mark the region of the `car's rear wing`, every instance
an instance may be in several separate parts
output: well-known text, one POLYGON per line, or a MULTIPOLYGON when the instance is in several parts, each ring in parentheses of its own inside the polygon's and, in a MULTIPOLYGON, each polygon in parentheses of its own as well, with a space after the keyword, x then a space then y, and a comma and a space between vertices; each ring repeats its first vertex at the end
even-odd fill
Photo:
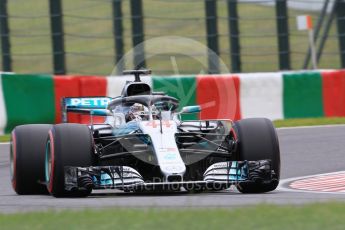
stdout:
POLYGON ((62 116, 62 122, 66 123, 68 121, 67 117, 67 113, 70 112, 82 114, 86 114, 92 116, 106 116, 110 115, 110 113, 107 109, 108 103, 113 99, 109 97, 64 97, 66 98, 62 98, 61 104, 62 116))

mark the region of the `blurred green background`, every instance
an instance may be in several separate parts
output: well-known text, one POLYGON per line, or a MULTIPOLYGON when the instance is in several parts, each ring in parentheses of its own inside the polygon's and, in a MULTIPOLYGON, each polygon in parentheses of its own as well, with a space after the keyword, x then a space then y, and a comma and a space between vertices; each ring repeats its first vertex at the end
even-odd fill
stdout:
MULTIPOLYGON (((62 0, 67 74, 90 74, 109 75, 115 64, 115 58, 111 0, 62 0)), ((49 0, 9 0, 8 9, 13 71, 20 73, 53 73, 50 29, 49 0)), ((254 72, 275 71, 279 70, 276 19, 274 0, 268 0, 261 4, 252 2, 238 2, 242 67, 242 72, 254 72)), ((205 5, 205 1, 199 0, 180 1, 154 0, 143 0, 144 36, 146 40, 152 38, 175 35, 190 38, 206 46, 205 5)), ((203 69, 201 64, 193 58, 197 56, 207 64, 207 57, 204 53, 205 50, 196 50, 186 55, 167 54, 153 56, 147 60, 147 66, 157 74, 175 74, 177 69, 179 74, 197 74, 203 69)), ((306 31, 298 31, 296 27, 296 15, 311 14, 315 25, 320 12, 314 11, 288 9, 289 32, 292 69, 297 70, 302 68, 308 47, 308 37, 306 31)), ((219 45, 220 57, 231 72, 227 4, 226 0, 217 0, 219 45)), ((340 62, 336 24, 334 19, 318 68, 340 68, 340 62)), ((122 1, 124 45, 125 53, 131 50, 132 44, 130 1, 122 1)), ((132 60, 127 60, 126 68, 133 68, 132 60)), ((173 41, 169 48, 174 48, 173 41)))

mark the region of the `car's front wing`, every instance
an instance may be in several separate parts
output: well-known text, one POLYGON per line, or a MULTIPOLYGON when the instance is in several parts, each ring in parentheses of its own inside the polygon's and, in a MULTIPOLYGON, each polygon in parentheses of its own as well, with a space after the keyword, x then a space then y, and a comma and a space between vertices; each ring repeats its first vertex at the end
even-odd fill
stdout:
POLYGON ((160 178, 154 178, 149 182, 145 182, 139 172, 132 168, 127 166, 102 166, 80 167, 65 167, 65 190, 71 190, 87 188, 98 189, 119 189, 127 191, 151 191, 172 190, 176 191, 183 187, 190 190, 218 190, 230 187, 232 185, 240 185, 245 183, 260 184, 268 184, 277 179, 275 173, 271 168, 270 160, 261 160, 259 161, 232 161, 215 163, 208 168, 204 173, 203 180, 195 181, 164 181, 162 182, 160 178))

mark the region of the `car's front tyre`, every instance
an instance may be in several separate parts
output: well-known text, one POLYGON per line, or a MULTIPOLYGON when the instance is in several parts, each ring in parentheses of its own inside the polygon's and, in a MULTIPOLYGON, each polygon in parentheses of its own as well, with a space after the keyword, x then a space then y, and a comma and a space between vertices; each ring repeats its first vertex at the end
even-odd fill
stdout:
POLYGON ((49 131, 49 132, 46 144, 45 165, 45 175, 48 192, 56 197, 80 197, 87 196, 91 193, 91 189, 85 189, 70 191, 65 190, 65 185, 64 181, 65 177, 65 166, 87 167, 92 166, 94 158, 93 153, 93 138, 90 130, 87 125, 75 124, 59 124, 53 126, 49 131))
POLYGON ((238 144, 237 153, 239 160, 255 161, 260 160, 271 160, 271 169, 273 169, 275 173, 275 177, 270 184, 239 184, 237 187, 238 190, 243 193, 259 193, 268 192, 276 189, 279 183, 280 173, 280 152, 278 139, 275 128, 273 124, 269 119, 263 118, 250 118, 238 121, 234 123, 234 130, 237 137, 238 144))

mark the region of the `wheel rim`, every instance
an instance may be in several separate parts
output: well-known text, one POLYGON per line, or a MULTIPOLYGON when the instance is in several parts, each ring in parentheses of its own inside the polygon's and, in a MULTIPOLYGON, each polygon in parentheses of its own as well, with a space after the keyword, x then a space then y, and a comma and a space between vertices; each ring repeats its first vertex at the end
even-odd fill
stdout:
POLYGON ((45 179, 48 184, 50 181, 51 174, 52 164, 51 149, 50 140, 48 140, 46 145, 46 149, 45 164, 45 179))

